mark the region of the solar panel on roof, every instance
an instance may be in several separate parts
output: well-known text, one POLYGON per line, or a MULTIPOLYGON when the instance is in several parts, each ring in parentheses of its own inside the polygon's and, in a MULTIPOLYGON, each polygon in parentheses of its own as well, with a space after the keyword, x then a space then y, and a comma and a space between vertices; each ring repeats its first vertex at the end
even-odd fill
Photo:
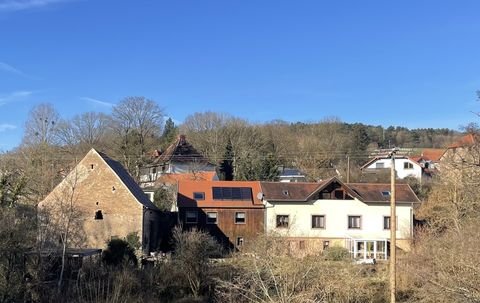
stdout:
POLYGON ((215 200, 247 200, 251 201, 252 199, 252 192, 251 188, 247 187, 214 187, 212 188, 213 198, 215 200))

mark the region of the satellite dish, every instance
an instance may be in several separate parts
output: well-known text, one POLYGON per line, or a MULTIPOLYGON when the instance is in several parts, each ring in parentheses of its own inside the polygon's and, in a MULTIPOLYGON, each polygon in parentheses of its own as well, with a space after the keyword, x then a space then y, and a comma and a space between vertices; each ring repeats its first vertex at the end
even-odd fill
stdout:
POLYGON ((264 193, 260 192, 257 194, 257 199, 262 200, 264 195, 262 194, 264 193))

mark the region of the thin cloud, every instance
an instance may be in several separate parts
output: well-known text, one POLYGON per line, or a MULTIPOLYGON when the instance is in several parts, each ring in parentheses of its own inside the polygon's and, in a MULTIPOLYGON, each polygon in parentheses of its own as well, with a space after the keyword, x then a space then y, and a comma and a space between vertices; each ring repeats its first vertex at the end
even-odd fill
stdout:
POLYGON ((0 95, 0 106, 4 105, 8 103, 20 100, 26 98, 30 96, 35 92, 32 91, 17 91, 4 95, 0 95))
POLYGON ((73 0, 5 0, 1 2, 0 3, 0 12, 14 11, 18 11, 32 9, 45 7, 56 3, 66 2, 70 2, 73 0))
POLYGON ((14 125, 10 124, 0 124, 0 132, 4 132, 10 130, 11 130, 18 128, 14 125))
POLYGON ((108 102, 100 100, 94 98, 86 97, 80 97, 81 100, 93 103, 107 107, 112 107, 116 105, 113 103, 108 102))
POLYGON ((18 69, 4 62, 0 62, 0 71, 4 71, 10 73, 12 73, 18 75, 25 76, 25 73, 18 69))

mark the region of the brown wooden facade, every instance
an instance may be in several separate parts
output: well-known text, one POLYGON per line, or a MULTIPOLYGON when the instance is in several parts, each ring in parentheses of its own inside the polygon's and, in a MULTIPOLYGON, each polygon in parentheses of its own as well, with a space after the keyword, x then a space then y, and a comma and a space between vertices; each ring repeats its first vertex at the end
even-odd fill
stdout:
POLYGON ((260 198, 258 198, 261 191, 260 183, 256 182, 192 181, 180 181, 178 187, 178 196, 179 220, 185 229, 190 229, 195 228, 209 232, 213 236, 226 248, 230 249, 235 248, 239 249, 260 234, 264 232, 264 207, 260 198), (237 190, 241 189, 246 193, 244 197, 239 196, 232 198, 231 196, 218 198, 212 193, 216 189, 237 190))

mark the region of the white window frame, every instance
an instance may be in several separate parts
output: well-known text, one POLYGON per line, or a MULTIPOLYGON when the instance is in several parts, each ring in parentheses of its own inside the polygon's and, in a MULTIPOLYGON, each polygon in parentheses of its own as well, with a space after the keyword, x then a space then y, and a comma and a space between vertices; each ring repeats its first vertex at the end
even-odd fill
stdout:
POLYGON ((234 223, 237 224, 246 224, 246 218, 247 216, 245 211, 237 211, 239 212, 235 212, 234 217, 234 223), (243 222, 238 222, 237 219, 237 214, 241 214, 242 212, 244 215, 243 222))
POLYGON ((211 224, 213 225, 218 224, 218 212, 206 212, 206 224, 211 224), (215 214, 215 222, 209 222, 209 214, 215 214))

